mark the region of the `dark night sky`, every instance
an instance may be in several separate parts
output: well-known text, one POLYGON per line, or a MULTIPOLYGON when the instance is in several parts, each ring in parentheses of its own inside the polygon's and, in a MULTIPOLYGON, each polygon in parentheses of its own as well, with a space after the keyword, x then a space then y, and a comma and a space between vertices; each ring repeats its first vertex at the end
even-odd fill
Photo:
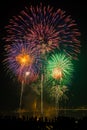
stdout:
MULTIPOLYGON (((87 4, 83 1, 80 0, 78 3, 76 0, 44 0, 44 5, 50 5, 54 7, 55 9, 60 8, 64 10, 65 10, 68 15, 71 15, 72 19, 76 20, 76 22, 81 33, 80 42, 81 40, 81 52, 79 56, 79 60, 77 64, 76 62, 76 71, 74 77, 74 79, 72 85, 70 89, 70 96, 69 94, 70 101, 68 104, 71 106, 87 106, 87 67, 87 4)), ((39 3, 39 1, 37 2, 33 0, 17 0, 19 1, 12 0, 10 3, 10 0, 0 0, 0 45, 1 43, 0 48, 0 110, 15 109, 17 106, 18 108, 19 96, 19 90, 18 83, 12 81, 9 77, 4 70, 4 65, 3 67, 2 60, 4 59, 4 55, 3 46, 5 44, 2 38, 4 35, 5 29, 4 31, 4 26, 6 26, 7 25, 10 18, 12 18, 13 15, 17 15, 20 11, 24 9, 24 7, 28 5, 28 6, 32 4, 33 5, 35 5, 39 3)))

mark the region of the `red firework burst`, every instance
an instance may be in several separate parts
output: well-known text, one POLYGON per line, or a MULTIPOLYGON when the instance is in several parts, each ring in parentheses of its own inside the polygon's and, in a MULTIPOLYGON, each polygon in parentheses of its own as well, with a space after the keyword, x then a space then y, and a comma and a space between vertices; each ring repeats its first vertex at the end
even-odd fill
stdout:
POLYGON ((75 20, 72 20, 71 16, 67 16, 65 12, 60 9, 59 9, 55 11, 54 10, 52 7, 48 6, 42 6, 42 4, 39 6, 34 7, 32 6, 29 8, 26 7, 25 10, 21 11, 18 16, 14 16, 9 22, 9 25, 7 26, 6 27, 8 34, 5 38, 6 41, 17 41, 17 40, 22 38, 26 39, 30 42, 34 41, 33 42, 38 49, 41 53, 45 53, 55 49, 56 48, 65 52, 70 56, 74 57, 72 58, 77 58, 78 54, 80 51, 80 43, 79 39, 80 33, 76 25, 75 20))

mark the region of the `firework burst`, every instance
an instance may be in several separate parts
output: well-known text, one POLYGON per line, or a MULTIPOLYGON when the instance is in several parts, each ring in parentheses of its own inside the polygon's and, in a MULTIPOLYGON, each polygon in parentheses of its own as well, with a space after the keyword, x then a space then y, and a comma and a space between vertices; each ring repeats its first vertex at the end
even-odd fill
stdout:
POLYGON ((66 85, 70 83, 72 75, 73 69, 73 65, 71 61, 70 57, 68 57, 64 54, 58 53, 60 54, 57 53, 53 54, 52 54, 48 60, 46 69, 47 73, 48 80, 52 80, 49 82, 56 81, 54 82, 60 85, 63 84, 61 85, 66 85))
POLYGON ((60 86, 52 86, 49 93, 50 93, 50 96, 51 98, 55 98, 56 99, 56 103, 58 103, 58 101, 62 100, 64 97, 64 99, 68 99, 67 95, 65 94, 68 90, 68 87, 66 86, 62 86, 58 85, 60 86))
POLYGON ((48 6, 42 6, 42 4, 39 6, 34 7, 32 6, 29 8, 26 7, 25 10, 21 11, 18 16, 14 16, 11 20, 10 18, 9 25, 5 27, 8 33, 7 37, 5 37, 6 42, 7 41, 11 41, 12 42, 22 38, 26 39, 30 42, 33 41, 35 45, 41 52, 42 53, 48 52, 56 48, 61 49, 67 53, 68 55, 74 57, 72 58, 77 58, 77 56, 80 51, 80 43, 78 37, 79 39, 80 34, 76 24, 74 20, 72 20, 71 16, 67 16, 65 12, 60 9, 59 9, 55 11, 52 7, 48 6))
POLYGON ((8 65, 7 66, 7 71, 9 72, 13 72, 16 77, 19 77, 17 78, 21 81, 29 81, 27 82, 33 81, 37 78, 40 71, 40 59, 39 54, 35 48, 31 46, 27 45, 27 43, 20 41, 19 40, 17 44, 17 42, 10 45, 6 45, 5 48, 7 54, 6 55, 6 59, 4 60, 4 64, 8 65))

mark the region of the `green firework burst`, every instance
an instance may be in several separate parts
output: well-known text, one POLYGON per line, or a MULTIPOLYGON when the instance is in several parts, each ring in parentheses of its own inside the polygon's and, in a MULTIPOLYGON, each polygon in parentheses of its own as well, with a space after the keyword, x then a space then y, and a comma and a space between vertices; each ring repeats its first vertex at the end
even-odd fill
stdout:
POLYGON ((46 69, 47 73, 47 79, 51 81, 49 82, 52 82, 52 84, 56 83, 60 85, 60 84, 63 85, 67 85, 71 82, 73 71, 73 65, 70 57, 68 57, 63 53, 53 53, 55 54, 51 54, 48 60, 46 69))

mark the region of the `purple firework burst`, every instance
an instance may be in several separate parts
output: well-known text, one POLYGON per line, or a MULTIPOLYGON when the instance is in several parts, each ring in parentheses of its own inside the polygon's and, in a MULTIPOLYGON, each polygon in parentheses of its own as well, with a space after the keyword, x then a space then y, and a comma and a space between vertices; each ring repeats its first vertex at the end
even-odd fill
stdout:
POLYGON ((19 15, 18 16, 14 16, 9 22, 9 25, 7 26, 6 27, 8 34, 6 38, 5 37, 6 41, 15 41, 22 38, 26 39, 30 42, 34 41, 33 42, 35 45, 40 51, 42 53, 48 52, 57 48, 66 52, 68 55, 74 57, 72 58, 77 58, 78 54, 79 52, 80 54, 80 43, 79 39, 80 33, 75 22, 75 20, 72 20, 71 16, 67 16, 65 12, 60 9, 59 9, 55 11, 54 10, 52 7, 48 6, 42 6, 42 4, 39 6, 34 7, 32 6, 29 8, 26 7, 25 10, 21 11, 19 15))
POLYGON ((37 51, 33 46, 29 46, 29 43, 28 46, 25 42, 19 41, 10 45, 6 45, 5 47, 6 53, 6 59, 2 62, 7 65, 7 71, 10 72, 8 73, 13 72, 13 75, 14 73, 17 78, 18 76, 18 80, 22 81, 21 82, 23 81, 27 83, 27 82, 31 82, 37 79, 38 75, 40 72, 41 61, 40 60, 39 52, 37 52, 37 51))

